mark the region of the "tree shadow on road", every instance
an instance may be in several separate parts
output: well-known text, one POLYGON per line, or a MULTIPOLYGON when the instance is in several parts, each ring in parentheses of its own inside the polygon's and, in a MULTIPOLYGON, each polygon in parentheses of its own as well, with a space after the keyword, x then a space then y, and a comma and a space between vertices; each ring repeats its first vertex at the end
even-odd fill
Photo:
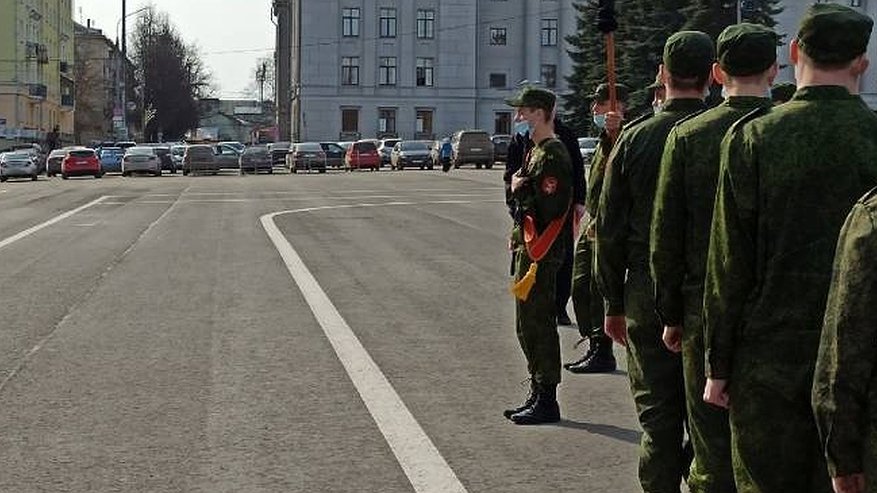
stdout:
POLYGON ((633 430, 612 425, 593 423, 581 422, 563 419, 555 426, 565 428, 583 430, 593 434, 601 435, 635 445, 639 445, 641 440, 642 432, 637 430, 633 430))

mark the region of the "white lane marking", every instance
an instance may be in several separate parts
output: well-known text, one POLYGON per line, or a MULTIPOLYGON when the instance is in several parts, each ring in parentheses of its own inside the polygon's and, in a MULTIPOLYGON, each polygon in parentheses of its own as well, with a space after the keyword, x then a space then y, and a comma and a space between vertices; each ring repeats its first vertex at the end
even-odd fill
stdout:
MULTIPOLYGON (((326 210, 428 204, 466 204, 476 201, 429 201, 425 202, 401 202, 353 204, 315 207, 275 212, 261 216, 260 220, 264 229, 278 251, 314 315, 331 344, 363 401, 406 475, 417 493, 467 493, 465 488, 377 365, 289 242, 274 222, 278 215, 326 210)), ((504 202, 501 200, 486 200, 476 202, 504 202)))
POLYGON ((18 233, 1 241, 0 242, 0 249, 12 244, 45 228, 55 224, 82 211, 98 204, 107 198, 107 196, 103 196, 86 204, 61 214, 51 219, 32 227, 18 233))

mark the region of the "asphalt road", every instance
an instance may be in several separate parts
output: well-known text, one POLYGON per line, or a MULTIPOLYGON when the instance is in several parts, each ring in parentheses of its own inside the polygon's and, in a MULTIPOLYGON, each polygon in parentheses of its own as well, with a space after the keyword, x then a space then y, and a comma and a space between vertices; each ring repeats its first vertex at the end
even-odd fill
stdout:
MULTIPOLYGON (((639 433, 625 375, 565 376, 558 393, 564 420, 556 426, 515 427, 500 412, 526 397, 525 365, 514 334, 512 297, 508 294, 507 219, 499 171, 453 170, 450 174, 413 170, 302 175, 130 178, 115 177, 8 182, 0 186, 0 492, 503 492, 635 492, 639 433)), ((574 358, 577 330, 561 327, 564 360, 574 358)))

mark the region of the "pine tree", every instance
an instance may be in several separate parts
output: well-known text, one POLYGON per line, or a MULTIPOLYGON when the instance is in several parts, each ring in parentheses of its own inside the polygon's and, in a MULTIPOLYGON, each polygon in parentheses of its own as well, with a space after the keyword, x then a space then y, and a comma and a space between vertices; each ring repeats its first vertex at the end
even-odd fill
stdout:
POLYGON ((733 0, 693 0, 691 5, 685 8, 683 12, 687 19, 684 29, 693 30, 698 30, 706 33, 715 41, 719 34, 728 26, 736 23, 737 17, 737 3, 733 0))
POLYGON ((761 24, 772 28, 776 26, 777 22, 774 17, 784 10, 780 0, 739 0, 741 3, 741 12, 743 21, 761 24))
POLYGON ((604 37, 595 26, 596 10, 596 2, 574 3, 577 14, 577 34, 567 37, 567 42, 574 48, 568 52, 574 63, 574 69, 572 74, 567 80, 571 93, 564 98, 564 107, 566 111, 565 122, 579 135, 588 135, 592 130, 591 114, 590 113, 591 97, 597 85, 605 80, 606 74, 604 37))

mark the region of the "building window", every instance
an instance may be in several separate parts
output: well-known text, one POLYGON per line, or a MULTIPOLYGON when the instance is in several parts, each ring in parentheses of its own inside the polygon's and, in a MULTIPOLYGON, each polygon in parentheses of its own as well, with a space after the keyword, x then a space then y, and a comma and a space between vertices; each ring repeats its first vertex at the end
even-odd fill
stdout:
POLYGON ((342 132, 347 133, 359 133, 359 109, 350 108, 341 110, 342 124, 342 132))
POLYGON ((435 10, 418 10, 417 13, 416 30, 418 39, 430 39, 434 38, 435 28, 435 10))
POLYGON ((489 86, 492 88, 506 88, 506 74, 502 73, 491 73, 489 76, 489 86))
POLYGON ((416 133, 421 135, 419 136, 433 136, 433 110, 429 109, 421 109, 416 111, 416 133))
POLYGON ((379 132, 385 134, 396 134, 396 110, 388 108, 379 108, 378 128, 379 132))
POLYGON ((379 13, 380 25, 380 38, 392 38, 396 37, 396 29, 397 25, 396 10, 395 8, 381 8, 379 13))
POLYGON ((511 126, 512 116, 511 112, 496 112, 495 115, 494 134, 511 134, 511 126))
POLYGON ((416 85, 422 87, 429 87, 433 86, 433 75, 434 71, 432 58, 417 58, 416 65, 416 85))
POLYGON ((396 85, 396 57, 380 57, 379 74, 379 85, 396 85))
POLYGON ((342 35, 345 37, 355 37, 359 36, 360 10, 359 8, 344 8, 342 11, 342 35))
POLYGON ((490 28, 490 45, 507 45, 507 28, 490 28))
POLYGON ((342 79, 341 81, 342 85, 351 86, 359 85, 359 57, 342 57, 341 74, 342 79))
POLYGON ((541 80, 545 87, 552 88, 556 87, 557 69, 556 65, 550 64, 543 64, 541 67, 541 80))
POLYGON ((558 27, 558 23, 557 19, 542 19, 541 24, 541 46, 557 46, 558 27))

